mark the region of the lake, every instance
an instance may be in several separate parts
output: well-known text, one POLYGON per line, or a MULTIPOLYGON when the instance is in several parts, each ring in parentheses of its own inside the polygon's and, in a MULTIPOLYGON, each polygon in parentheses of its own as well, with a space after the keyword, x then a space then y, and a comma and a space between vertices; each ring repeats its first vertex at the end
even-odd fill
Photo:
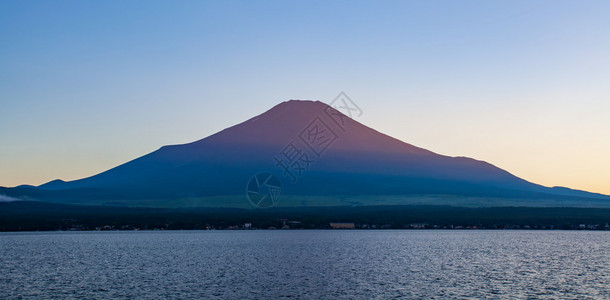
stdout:
POLYGON ((592 231, 378 230, 295 230, 279 231, 172 231, 0 233, 0 298, 85 298, 272 299, 284 298, 299 299, 500 298, 550 298, 610 299, 610 232, 592 231))

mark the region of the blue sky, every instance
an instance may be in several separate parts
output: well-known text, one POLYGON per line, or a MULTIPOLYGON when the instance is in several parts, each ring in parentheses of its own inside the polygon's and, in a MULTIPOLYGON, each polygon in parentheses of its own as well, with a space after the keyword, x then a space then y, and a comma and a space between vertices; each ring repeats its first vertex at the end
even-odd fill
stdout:
POLYGON ((610 1, 165 1, 1 1, 0 12, 0 186, 39 184, 57 178, 70 180, 92 175, 167 145, 194 141, 261 113, 280 102, 292 99, 313 99, 328 102, 343 90, 365 111, 359 122, 409 143, 449 156, 467 156, 487 161, 525 179, 548 186, 560 185, 610 194, 610 36, 610 1))

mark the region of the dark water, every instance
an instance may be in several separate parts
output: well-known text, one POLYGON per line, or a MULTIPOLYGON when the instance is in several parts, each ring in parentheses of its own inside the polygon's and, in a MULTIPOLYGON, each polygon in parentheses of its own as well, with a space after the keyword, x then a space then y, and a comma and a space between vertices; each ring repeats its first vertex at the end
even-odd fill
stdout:
POLYGON ((444 298, 589 298, 610 299, 610 232, 558 231, 207 231, 167 231, 161 232, 23 233, 0 233, 0 298, 147 298, 266 299, 289 298, 303 299, 444 298))

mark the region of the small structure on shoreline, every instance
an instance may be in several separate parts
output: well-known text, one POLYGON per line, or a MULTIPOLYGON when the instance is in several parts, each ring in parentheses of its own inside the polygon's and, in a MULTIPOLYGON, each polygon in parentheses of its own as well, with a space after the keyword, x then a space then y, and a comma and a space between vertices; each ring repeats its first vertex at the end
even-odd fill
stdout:
POLYGON ((331 222, 330 225, 331 229, 355 229, 355 225, 354 223, 350 223, 344 222, 338 223, 331 222))

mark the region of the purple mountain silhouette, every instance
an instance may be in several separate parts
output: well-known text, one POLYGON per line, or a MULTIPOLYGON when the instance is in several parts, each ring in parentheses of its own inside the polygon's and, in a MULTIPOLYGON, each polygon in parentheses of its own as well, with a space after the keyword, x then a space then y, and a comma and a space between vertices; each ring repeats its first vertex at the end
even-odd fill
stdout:
POLYGON ((248 180, 258 173, 273 173, 282 183, 282 204, 289 206, 307 205, 307 199, 330 197, 334 199, 352 199, 343 204, 381 204, 386 197, 442 197, 455 200, 456 206, 465 197, 483 199, 481 205, 491 205, 500 198, 505 205, 510 199, 534 203, 548 200, 606 206, 610 203, 610 196, 560 188, 548 188, 528 182, 488 163, 464 157, 448 157, 408 144, 364 126, 322 102, 292 100, 279 104, 268 111, 244 122, 192 143, 168 146, 99 174, 83 179, 67 182, 57 180, 35 187, 1 188, 0 194, 16 197, 66 203, 105 203, 131 205, 178 206, 182 205, 239 206, 247 204, 246 187, 248 180))

